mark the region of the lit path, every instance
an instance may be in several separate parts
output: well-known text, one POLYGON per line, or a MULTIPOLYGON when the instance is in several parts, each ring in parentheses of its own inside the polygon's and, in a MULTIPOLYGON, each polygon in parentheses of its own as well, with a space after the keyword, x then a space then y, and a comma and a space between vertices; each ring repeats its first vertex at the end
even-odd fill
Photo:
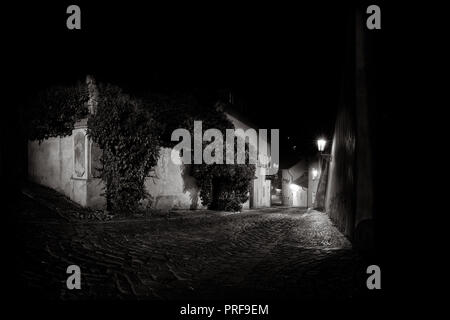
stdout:
POLYGON ((82 298, 165 299, 276 298, 348 298, 358 296, 365 277, 362 260, 353 250, 350 244, 332 225, 326 214, 315 211, 307 213, 303 210, 292 208, 272 208, 257 210, 251 210, 238 214, 220 213, 208 211, 177 211, 168 218, 159 217, 137 220, 74 223, 55 218, 47 218, 41 221, 25 219, 19 224, 18 242, 22 244, 18 258, 20 272, 23 280, 24 292, 33 297, 72 299, 82 298), (80 265, 82 273, 82 290, 66 290, 66 267, 72 264, 80 265))

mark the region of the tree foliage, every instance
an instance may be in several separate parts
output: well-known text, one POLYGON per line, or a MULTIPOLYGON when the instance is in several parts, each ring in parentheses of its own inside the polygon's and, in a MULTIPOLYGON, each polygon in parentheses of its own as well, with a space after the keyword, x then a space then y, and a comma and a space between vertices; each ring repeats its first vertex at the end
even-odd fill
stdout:
POLYGON ((41 141, 50 137, 65 136, 72 134, 73 127, 77 121, 86 117, 88 113, 87 103, 89 99, 89 93, 86 85, 81 82, 73 86, 54 86, 44 90, 40 91, 30 98, 29 106, 27 115, 28 129, 28 139, 41 141))
POLYGON ((161 127, 155 119, 152 110, 141 100, 129 96, 116 86, 99 84, 99 98, 96 113, 90 116, 88 122, 88 134, 99 146, 103 151, 101 160, 103 166, 99 172, 106 185, 106 196, 109 209, 115 212, 129 213, 137 209, 139 201, 150 196, 145 191, 145 179, 149 174, 151 170, 157 163, 161 142, 159 134, 161 127))
MULTIPOLYGON (((248 163, 249 155, 249 146, 247 142, 246 147, 246 164, 236 164, 236 157, 237 155, 236 148, 234 153, 235 159, 235 164, 195 164, 188 166, 190 173, 196 180, 197 185, 200 190, 200 196, 202 204, 213 210, 238 211, 242 210, 242 205, 247 201, 253 179, 255 178, 255 165, 248 163)), ((224 111, 226 104, 222 102, 218 102, 213 106, 200 104, 193 96, 178 96, 174 103, 166 104, 165 108, 160 109, 160 115, 161 119, 166 119, 166 125, 163 135, 165 138, 163 143, 167 146, 173 147, 175 143, 170 140, 170 136, 173 130, 180 128, 184 128, 191 132, 191 136, 194 137, 194 121, 202 121, 202 127, 203 131, 212 128, 218 129, 225 138, 226 129, 233 129, 234 125, 227 117, 224 111)), ((202 141, 203 149, 207 146, 209 142, 202 141)), ((225 156, 226 154, 226 143, 223 143, 223 150, 225 156)), ((237 144, 238 137, 236 137, 234 143, 234 148, 237 144)))

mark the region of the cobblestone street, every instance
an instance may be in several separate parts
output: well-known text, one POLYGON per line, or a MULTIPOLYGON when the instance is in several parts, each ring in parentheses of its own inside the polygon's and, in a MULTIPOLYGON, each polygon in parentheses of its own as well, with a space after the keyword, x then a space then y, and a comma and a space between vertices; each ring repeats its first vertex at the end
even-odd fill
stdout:
POLYGON ((123 220, 74 222, 51 216, 35 218, 29 216, 20 220, 17 236, 20 246, 17 257, 24 293, 31 297, 72 300, 99 298, 146 299, 210 299, 241 298, 295 299, 302 298, 348 298, 360 296, 365 280, 362 258, 356 254, 347 240, 331 223, 326 214, 302 209, 273 207, 265 209, 251 210, 236 214, 210 211, 174 211, 168 216, 155 216, 148 218, 123 220), (66 267, 72 263, 81 267, 81 290, 67 290, 66 285, 66 267))

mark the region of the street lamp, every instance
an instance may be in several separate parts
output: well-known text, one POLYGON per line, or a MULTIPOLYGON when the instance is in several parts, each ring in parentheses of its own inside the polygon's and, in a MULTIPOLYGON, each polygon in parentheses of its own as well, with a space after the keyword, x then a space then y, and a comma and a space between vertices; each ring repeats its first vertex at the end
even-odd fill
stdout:
MULTIPOLYGON (((327 141, 324 137, 320 137, 322 138, 317 139, 317 146, 319 153, 319 165, 320 175, 322 172, 322 157, 326 158, 330 156, 328 154, 324 154, 323 152, 325 149, 327 142, 327 141)), ((314 171, 313 174, 314 176, 314 171)))
POLYGON ((323 152, 325 148, 327 141, 323 138, 321 138, 317 140, 317 144, 318 150, 319 152, 323 152))

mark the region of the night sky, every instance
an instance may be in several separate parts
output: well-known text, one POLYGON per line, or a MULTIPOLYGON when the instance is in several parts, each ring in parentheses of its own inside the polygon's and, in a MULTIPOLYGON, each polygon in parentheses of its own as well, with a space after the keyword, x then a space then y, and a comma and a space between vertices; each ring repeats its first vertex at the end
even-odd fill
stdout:
POLYGON ((315 151, 315 139, 323 134, 331 140, 343 73, 346 47, 346 8, 342 5, 323 4, 295 6, 291 5, 258 4, 253 6, 232 5, 226 2, 221 5, 140 5, 127 3, 119 5, 104 4, 95 6, 78 0, 81 10, 82 30, 66 29, 66 8, 70 3, 47 5, 37 4, 8 12, 16 16, 11 27, 16 31, 13 39, 15 80, 20 82, 22 92, 29 92, 55 84, 72 84, 85 78, 86 74, 93 74, 99 81, 113 83, 136 95, 157 90, 192 91, 206 95, 213 95, 222 90, 230 90, 244 107, 239 111, 260 128, 280 128, 282 155, 285 159, 310 154, 315 151), (291 148, 296 145, 296 155, 291 148))

